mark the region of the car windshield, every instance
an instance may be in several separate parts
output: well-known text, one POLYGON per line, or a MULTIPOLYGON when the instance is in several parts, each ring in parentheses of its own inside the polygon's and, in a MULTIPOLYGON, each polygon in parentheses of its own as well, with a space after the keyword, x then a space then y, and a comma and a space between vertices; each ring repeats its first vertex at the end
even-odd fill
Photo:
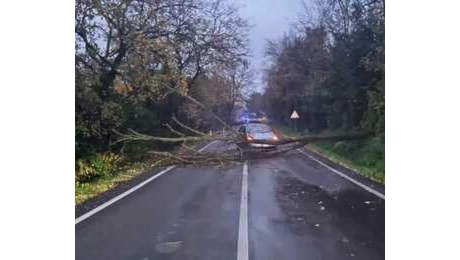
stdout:
POLYGON ((264 124, 249 124, 247 127, 247 131, 250 133, 267 133, 272 132, 271 128, 268 126, 264 124))

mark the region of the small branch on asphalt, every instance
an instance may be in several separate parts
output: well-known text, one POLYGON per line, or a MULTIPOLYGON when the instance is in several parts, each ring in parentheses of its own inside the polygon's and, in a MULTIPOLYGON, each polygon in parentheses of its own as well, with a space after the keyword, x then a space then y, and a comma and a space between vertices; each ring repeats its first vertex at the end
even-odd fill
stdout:
POLYGON ((181 156, 173 154, 173 153, 168 152, 152 151, 147 152, 150 154, 154 154, 160 156, 168 157, 172 159, 187 164, 191 164, 195 162, 191 161, 190 161, 181 157, 181 156))
POLYGON ((181 144, 182 147, 188 151, 189 151, 196 154, 201 154, 203 153, 191 147, 184 144, 181 144))

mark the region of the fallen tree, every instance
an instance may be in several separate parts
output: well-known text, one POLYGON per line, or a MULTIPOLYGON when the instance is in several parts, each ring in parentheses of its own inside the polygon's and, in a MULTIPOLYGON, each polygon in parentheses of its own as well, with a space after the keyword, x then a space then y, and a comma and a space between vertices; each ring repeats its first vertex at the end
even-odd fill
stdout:
MULTIPOLYGON (((242 134, 237 131, 213 112, 209 111, 216 120, 222 124, 223 128, 222 133, 206 133, 193 128, 183 123, 173 116, 172 120, 180 129, 175 128, 169 124, 164 125, 171 131, 172 137, 156 136, 140 133, 132 129, 128 129, 126 133, 121 133, 115 130, 113 131, 120 137, 113 144, 128 142, 160 142, 181 143, 181 149, 175 152, 155 151, 149 151, 150 154, 160 157, 158 165, 164 166, 175 164, 223 164, 227 162, 232 162, 241 161, 246 159, 265 158, 278 155, 284 153, 303 147, 310 142, 325 141, 338 141, 362 139, 373 135, 369 132, 359 132, 337 135, 308 135, 297 137, 283 137, 279 140, 275 141, 269 140, 257 140, 247 141, 242 134), (206 152, 200 151, 188 145, 190 142, 197 143, 213 142, 214 141, 219 141, 226 144, 227 149, 218 151, 206 152), (251 148, 250 144, 264 144, 273 146, 273 149, 251 148)), ((168 88, 173 92, 180 94, 198 105, 204 110, 208 109, 201 103, 192 97, 182 94, 173 88, 168 88)))

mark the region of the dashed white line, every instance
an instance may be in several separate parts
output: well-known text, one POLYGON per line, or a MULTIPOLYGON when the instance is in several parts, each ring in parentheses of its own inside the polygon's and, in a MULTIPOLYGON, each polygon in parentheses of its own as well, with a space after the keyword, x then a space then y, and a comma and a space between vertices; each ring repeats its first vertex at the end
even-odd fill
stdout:
POLYGON ((246 160, 243 166, 242 188, 241 192, 240 213, 239 220, 238 241, 237 256, 237 260, 249 260, 248 239, 248 182, 247 178, 248 174, 248 164, 246 160))
MULTIPOLYGON (((146 180, 130 189, 115 197, 97 207, 75 219, 75 224, 77 224, 85 220, 95 214, 114 203, 130 194, 139 189, 148 183, 154 180, 173 169, 177 166, 173 165, 172 165, 155 175, 146 180)), ((202 148, 198 150, 200 152, 206 149, 210 146, 216 142, 217 141, 212 141, 212 142, 208 144, 202 148)))
POLYGON ((297 149, 299 152, 305 155, 311 159, 325 167, 335 173, 349 181, 358 186, 373 194, 382 199, 385 200, 385 195, 370 187, 362 183, 335 169, 326 164, 319 160, 308 154, 304 151, 300 149, 297 149))

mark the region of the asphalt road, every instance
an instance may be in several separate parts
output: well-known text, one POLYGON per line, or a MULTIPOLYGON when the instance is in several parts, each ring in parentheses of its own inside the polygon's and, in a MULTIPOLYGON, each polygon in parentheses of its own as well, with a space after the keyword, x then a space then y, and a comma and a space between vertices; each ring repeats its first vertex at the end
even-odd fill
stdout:
MULTIPOLYGON (((164 259, 233 259, 237 260, 274 259, 384 259, 385 253, 385 213, 384 188, 329 162, 320 163, 300 151, 293 151, 274 158, 255 160, 223 166, 203 167, 191 166, 174 168, 142 187, 76 224, 76 259, 130 259, 141 260, 164 259), (380 195, 379 197, 328 168, 327 164, 380 195)), ((215 143, 208 149, 215 150, 229 148, 221 143, 215 143)))

